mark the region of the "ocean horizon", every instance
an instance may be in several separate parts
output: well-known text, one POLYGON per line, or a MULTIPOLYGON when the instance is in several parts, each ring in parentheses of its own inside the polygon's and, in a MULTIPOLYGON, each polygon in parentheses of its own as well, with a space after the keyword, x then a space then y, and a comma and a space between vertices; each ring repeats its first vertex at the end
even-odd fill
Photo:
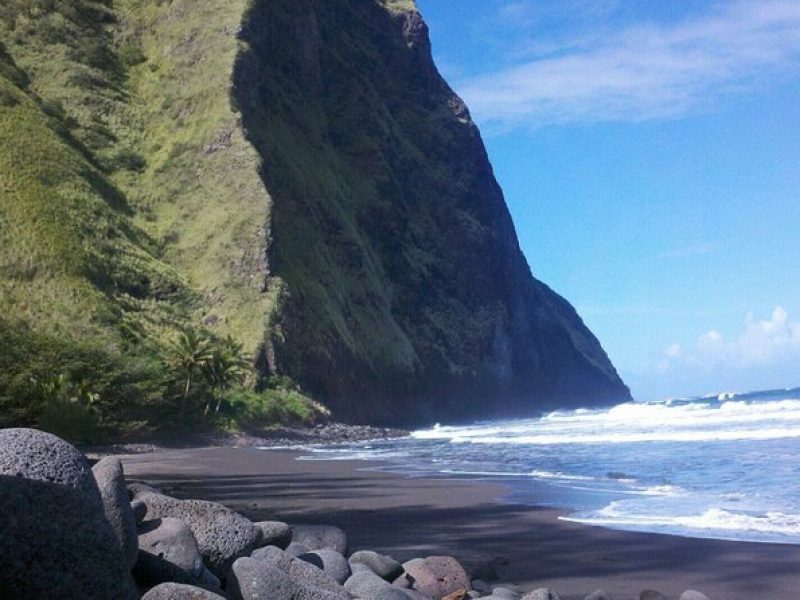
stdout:
POLYGON ((509 488, 507 502, 562 508, 564 520, 617 529, 715 539, 800 544, 800 470, 800 387, 743 393, 727 392, 700 397, 625 403, 610 408, 553 411, 536 418, 490 421, 454 426, 443 424, 412 432, 409 437, 356 443, 304 447, 300 460, 361 460, 381 462, 366 467, 419 477, 438 476, 482 479, 501 482, 509 488))

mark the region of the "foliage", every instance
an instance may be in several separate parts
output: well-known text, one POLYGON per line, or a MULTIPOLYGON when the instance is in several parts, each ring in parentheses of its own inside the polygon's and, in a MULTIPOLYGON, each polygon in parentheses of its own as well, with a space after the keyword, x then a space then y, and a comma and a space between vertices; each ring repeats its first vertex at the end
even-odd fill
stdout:
POLYGON ((271 387, 261 391, 257 391, 240 388, 233 389, 228 395, 218 418, 222 424, 238 429, 253 430, 280 425, 297 425, 306 424, 325 416, 325 411, 297 389, 288 389, 284 387, 271 387))

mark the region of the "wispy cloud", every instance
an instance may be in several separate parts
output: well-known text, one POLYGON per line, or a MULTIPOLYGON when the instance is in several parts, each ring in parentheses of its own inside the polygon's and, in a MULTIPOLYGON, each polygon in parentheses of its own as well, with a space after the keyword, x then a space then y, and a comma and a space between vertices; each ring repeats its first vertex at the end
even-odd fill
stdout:
POLYGON ((656 371, 663 374, 675 369, 685 368, 718 369, 749 369, 774 366, 800 359, 800 321, 792 320, 788 312, 778 305, 772 312, 769 318, 759 320, 751 313, 746 316, 743 332, 729 339, 717 330, 711 330, 700 336, 693 347, 684 349, 680 344, 675 343, 666 348, 655 366, 656 371))
MULTIPOLYGON (((553 43, 533 43, 525 58, 500 71, 476 76, 462 81, 456 86, 479 120, 486 124, 501 126, 537 126, 556 123, 614 121, 638 121, 675 117, 712 104, 728 94, 741 93, 767 81, 800 71, 800 2, 795 0, 720 2, 716 10, 667 25, 633 23, 598 37, 581 32, 553 43)), ((515 2, 506 6, 507 17, 529 23, 535 16, 527 2, 515 2)))

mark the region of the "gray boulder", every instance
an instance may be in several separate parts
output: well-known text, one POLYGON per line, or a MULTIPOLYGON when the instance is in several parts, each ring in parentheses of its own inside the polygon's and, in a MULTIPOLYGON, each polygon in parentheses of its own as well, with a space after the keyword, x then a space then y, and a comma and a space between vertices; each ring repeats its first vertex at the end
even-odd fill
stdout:
POLYGON ((140 500, 136 499, 130 502, 131 509, 133 513, 134 517, 135 523, 138 524, 144 521, 146 517, 147 509, 147 505, 140 500))
POLYGON ((341 584, 321 569, 310 563, 288 555, 277 547, 271 546, 259 549, 252 553, 251 558, 271 564, 294 579, 304 582, 316 588, 323 589, 339 596, 347 597, 341 584))
POLYGON ((347 555, 348 543, 347 536, 343 530, 337 527, 329 525, 294 525, 292 528, 293 534, 292 541, 303 545, 310 551, 323 549, 325 548, 332 549, 343 555, 347 555))
POLYGON ((327 575, 342 584, 349 578, 352 573, 350 566, 346 558, 342 555, 334 550, 328 549, 323 549, 300 555, 297 558, 313 565, 322 570, 327 575))
POLYGON ((406 579, 411 585, 409 587, 433 598, 438 599, 460 590, 471 591, 471 583, 467 573, 457 560, 448 556, 430 556, 432 557, 413 559, 403 564, 405 572, 398 580, 406 579))
POLYGON ((139 597, 114 531, 107 521, 99 491, 88 462, 76 449, 56 436, 30 429, 0 429, 0 515, 6 515, 0 530, 0 598, 51 598, 55 589, 61 598, 104 599, 126 600, 139 597))
POLYGON ((364 571, 354 574, 345 582, 344 586, 346 590, 356 598, 360 598, 374 600, 408 600, 409 596, 402 590, 392 585, 371 571, 364 571))
POLYGON ((554 591, 550 589, 546 588, 539 588, 524 595, 521 600, 560 600, 558 594, 554 591))
POLYGON ((368 550, 363 550, 354 553, 350 556, 349 561, 352 570, 355 572, 358 564, 364 566, 380 577, 388 581, 393 581, 402 575, 404 570, 403 565, 391 557, 368 550))
POLYGON ((204 577, 205 566, 195 538, 188 526, 181 520, 168 518, 145 521, 139 527, 139 559, 133 570, 134 577, 139 584, 147 587, 167 582, 198 584, 204 577))
POLYGON ((15 476, 62 485, 85 492, 90 499, 100 501, 97 485, 90 466, 84 455, 67 442, 52 434, 32 429, 20 428, 0 429, 0 475, 15 476))
POLYGON ((241 558, 235 561, 228 578, 227 590, 235 600, 336 600, 349 599, 348 594, 343 596, 318 588, 298 579, 292 577, 268 561, 251 558, 241 558))
POLYGON ((508 588, 500 586, 493 588, 491 597, 504 600, 519 600, 520 596, 521 595, 508 588))
POLYGON ((312 550, 305 545, 292 541, 285 550, 286 553, 291 556, 299 556, 307 553, 312 550))
POLYGON ((708 596, 700 592, 693 590, 688 590, 682 593, 679 600, 709 600, 708 596))
POLYGON ((118 457, 109 456, 102 459, 91 468, 99 490, 107 520, 112 527, 117 537, 128 567, 132 568, 138 559, 138 549, 136 523, 133 511, 131 507, 125 483, 123 467, 118 457))
POLYGON ((152 492, 137 493, 136 498, 147 504, 147 514, 152 519, 174 518, 183 521, 191 530, 207 566, 217 577, 224 579, 237 558, 247 556, 256 548, 261 536, 261 531, 246 518, 217 503, 199 500, 179 500, 152 492))
POLYGON ((412 589, 399 589, 405 595, 407 599, 416 600, 431 600, 430 597, 416 590, 412 589))
POLYGON ((286 549, 292 541, 292 527, 286 523, 278 521, 263 521, 253 523, 256 527, 260 529, 262 535, 260 543, 259 541, 260 546, 276 546, 282 549, 286 549))
POLYGON ((228 600, 223 596, 215 593, 208 590, 190 585, 175 583, 162 583, 148 591, 142 598, 142 600, 228 600))

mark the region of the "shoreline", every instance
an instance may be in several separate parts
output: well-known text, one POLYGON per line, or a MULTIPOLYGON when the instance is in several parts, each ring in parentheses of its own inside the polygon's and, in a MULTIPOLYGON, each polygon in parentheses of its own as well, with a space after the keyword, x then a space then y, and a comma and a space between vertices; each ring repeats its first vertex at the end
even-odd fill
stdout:
POLYGON ((173 450, 122 457, 129 478, 146 480, 180 498, 196 497, 220 502, 256 520, 275 519, 298 523, 328 523, 340 526, 348 533, 352 550, 370 548, 403 560, 416 556, 448 553, 472 568, 495 569, 500 583, 521 591, 543 586, 555 589, 563 600, 582 599, 596 589, 603 589, 616 600, 636 598, 643 589, 656 589, 671 599, 687 589, 698 589, 714 600, 794 600, 800 587, 800 545, 718 540, 616 530, 560 520, 567 510, 524 505, 508 501, 509 486, 476 478, 411 477, 377 469, 378 461, 296 461, 299 451, 216 447, 173 450))

